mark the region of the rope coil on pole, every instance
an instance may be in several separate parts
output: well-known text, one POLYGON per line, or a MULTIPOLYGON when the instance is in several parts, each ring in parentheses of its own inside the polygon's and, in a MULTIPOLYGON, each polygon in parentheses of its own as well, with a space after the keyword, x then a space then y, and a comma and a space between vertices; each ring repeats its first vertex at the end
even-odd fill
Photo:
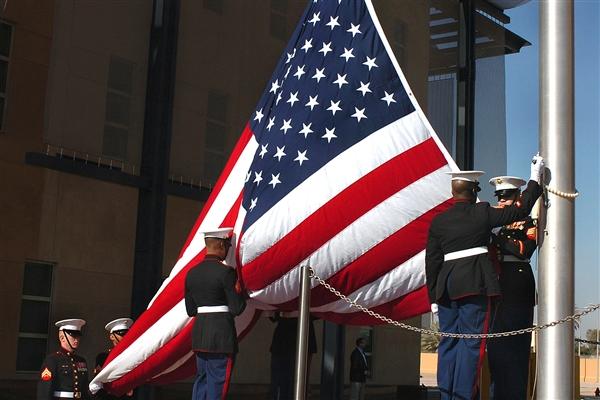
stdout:
POLYGON ((551 327, 568 322, 571 322, 600 308, 600 304, 592 304, 582 309, 577 313, 565 317, 545 324, 515 331, 483 334, 462 334, 434 331, 429 329, 419 328, 397 321, 373 311, 357 303, 333 287, 324 280, 315 274, 314 270, 310 267, 310 278, 317 280, 320 284, 336 296, 349 304, 353 307, 383 322, 417 333, 431 335, 441 337, 460 338, 465 339, 477 339, 490 338, 507 337, 539 331, 551 327))

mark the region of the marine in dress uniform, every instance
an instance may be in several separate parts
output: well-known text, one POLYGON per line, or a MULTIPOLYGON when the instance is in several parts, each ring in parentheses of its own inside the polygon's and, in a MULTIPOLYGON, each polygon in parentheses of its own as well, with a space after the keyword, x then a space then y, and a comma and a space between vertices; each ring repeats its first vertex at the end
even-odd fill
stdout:
MULTIPOLYGON (((525 218, 542 192, 540 182, 543 159, 537 155, 532 162, 532 177, 521 197, 515 204, 502 208, 493 208, 486 202, 476 202, 479 189, 477 178, 484 173, 480 171, 465 171, 452 174, 452 192, 455 204, 447 210, 437 215, 431 223, 426 250, 426 278, 430 301, 439 306, 440 331, 455 333, 487 333, 489 326, 491 297, 500 295, 500 287, 497 274, 487 248, 490 241, 492 228, 502 226, 525 218)), ((478 374, 485 349, 485 340, 473 339, 457 339, 443 337, 438 348, 438 383, 442 399, 452 399, 471 400, 478 394, 478 374)))
MULTIPOLYGON (((129 318, 118 318, 106 324, 105 329, 108 333, 108 337, 112 344, 111 348, 104 352, 99 353, 96 357, 94 372, 94 374, 98 374, 101 370, 110 352, 123 338, 133 323, 133 320, 129 318)), ((94 399, 108 400, 112 399, 127 398, 123 396, 118 397, 108 393, 105 389, 101 389, 95 394, 94 399)), ((133 391, 130 391, 126 396, 133 396, 133 391)))
POLYGON ((86 322, 81 319, 66 319, 55 323, 59 330, 58 336, 61 348, 59 351, 49 354, 43 362, 37 387, 37 400, 65 399, 89 399, 88 384, 88 370, 86 360, 74 353, 79 346, 81 335, 81 328, 86 322))
POLYGON ((192 396, 193 400, 214 400, 226 398, 235 355, 238 350, 238 345, 234 317, 242 313, 246 305, 245 299, 237 283, 237 275, 235 270, 223 263, 231 245, 232 228, 222 228, 217 230, 204 232, 206 255, 203 261, 188 272, 185 283, 185 304, 188 315, 195 318, 192 334, 192 347, 196 355, 197 373, 192 396))
MULTIPOLYGON (((537 231, 535 221, 529 216, 524 219, 502 227, 497 233, 493 242, 497 247, 500 266, 500 284, 502 295, 499 299, 492 324, 492 332, 505 332, 531 327, 533 323, 535 300, 535 281, 529 260, 537 248, 537 231)), ((531 337, 530 333, 510 337, 489 339, 488 348, 488 358, 491 374, 494 400, 523 400, 528 398, 527 391, 531 337)), ((507 176, 491 178, 490 182, 495 188, 495 194, 498 198, 498 207, 509 206, 519 199, 520 189, 525 183, 523 179, 507 176)))

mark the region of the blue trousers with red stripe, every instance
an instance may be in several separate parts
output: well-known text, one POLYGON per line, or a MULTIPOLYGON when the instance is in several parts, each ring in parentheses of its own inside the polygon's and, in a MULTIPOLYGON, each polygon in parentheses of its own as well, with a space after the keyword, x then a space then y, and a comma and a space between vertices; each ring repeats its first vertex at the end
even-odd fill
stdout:
MULTIPOLYGON (((442 337, 438 349, 438 367, 437 378, 442 400, 472 400, 478 395, 479 373, 485 350, 485 340, 475 339, 459 339, 442 337)), ((490 308, 489 298, 485 296, 468 296, 463 298, 450 301, 444 304, 439 304, 439 313, 440 331, 452 333, 487 333, 489 324, 490 308)))
POLYGON ((197 375, 193 387, 192 400, 221 400, 226 398, 233 365, 233 356, 230 354, 197 352, 196 355, 197 375))

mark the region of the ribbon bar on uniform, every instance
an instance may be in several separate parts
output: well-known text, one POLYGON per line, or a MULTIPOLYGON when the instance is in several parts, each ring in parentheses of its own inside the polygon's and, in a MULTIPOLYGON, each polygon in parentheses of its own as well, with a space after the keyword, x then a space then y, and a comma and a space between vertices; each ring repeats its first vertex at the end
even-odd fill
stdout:
POLYGON ((229 309, 227 305, 222 305, 218 306, 201 306, 197 308, 197 314, 214 313, 225 312, 229 312, 229 309))
POLYGON ((476 247, 448 253, 444 255, 444 261, 446 261, 458 259, 476 255, 483 254, 488 252, 488 248, 485 246, 479 246, 481 247, 476 247))

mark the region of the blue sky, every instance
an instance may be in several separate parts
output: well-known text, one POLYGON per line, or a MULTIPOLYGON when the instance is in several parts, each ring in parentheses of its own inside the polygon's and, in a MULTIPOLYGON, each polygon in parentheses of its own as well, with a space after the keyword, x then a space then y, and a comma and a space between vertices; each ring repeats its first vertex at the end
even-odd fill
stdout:
MULTIPOLYGON (((600 151, 599 137, 600 133, 600 77, 600 0, 575 0, 575 84, 576 186, 581 195, 576 201, 576 216, 575 261, 576 265, 575 300, 577 306, 584 306, 593 303, 600 303, 600 290, 599 257, 600 239, 599 231, 600 221, 600 170, 598 158, 600 151)), ((539 127, 538 116, 538 70, 539 34, 538 1, 532 1, 522 6, 506 12, 512 19, 507 28, 527 39, 532 45, 522 49, 521 53, 506 57, 507 159, 507 174, 529 177, 528 159, 538 150, 539 127)), ((600 324, 599 312, 582 319, 582 331, 600 324)))

